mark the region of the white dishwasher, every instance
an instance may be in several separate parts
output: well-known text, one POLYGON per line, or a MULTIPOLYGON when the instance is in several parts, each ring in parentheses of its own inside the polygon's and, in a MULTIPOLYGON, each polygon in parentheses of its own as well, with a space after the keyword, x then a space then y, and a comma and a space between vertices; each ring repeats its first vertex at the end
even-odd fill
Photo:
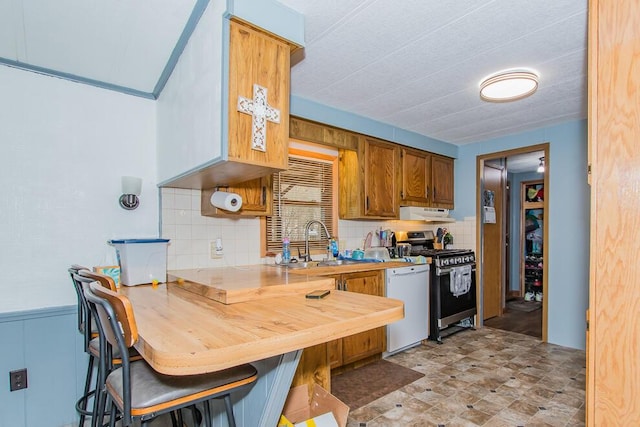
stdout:
POLYGON ((382 355, 385 357, 419 344, 428 337, 429 325, 429 264, 424 264, 397 268, 386 269, 386 297, 402 300, 404 304, 404 318, 391 324, 387 325, 387 351, 382 355))

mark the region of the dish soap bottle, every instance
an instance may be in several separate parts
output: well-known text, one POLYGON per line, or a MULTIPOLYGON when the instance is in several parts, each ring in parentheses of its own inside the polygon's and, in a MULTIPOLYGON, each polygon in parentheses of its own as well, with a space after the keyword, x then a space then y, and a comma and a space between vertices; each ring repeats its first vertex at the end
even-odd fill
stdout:
POLYGON ((282 252, 282 263, 287 264, 290 262, 291 258, 290 245, 290 241, 288 237, 284 237, 283 241, 282 252))

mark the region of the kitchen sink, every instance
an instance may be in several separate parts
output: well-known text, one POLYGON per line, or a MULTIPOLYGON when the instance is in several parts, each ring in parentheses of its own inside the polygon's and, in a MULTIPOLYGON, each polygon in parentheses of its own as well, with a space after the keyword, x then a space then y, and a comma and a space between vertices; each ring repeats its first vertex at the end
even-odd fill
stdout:
POLYGON ((362 261, 350 260, 325 260, 323 261, 318 261, 300 262, 285 264, 270 264, 270 265, 283 268, 292 269, 300 269, 320 267, 327 267, 347 265, 362 263, 362 261))
POLYGON ((320 261, 318 264, 319 267, 326 266, 338 266, 343 265, 356 264, 360 262, 353 260, 328 260, 326 261, 320 261))

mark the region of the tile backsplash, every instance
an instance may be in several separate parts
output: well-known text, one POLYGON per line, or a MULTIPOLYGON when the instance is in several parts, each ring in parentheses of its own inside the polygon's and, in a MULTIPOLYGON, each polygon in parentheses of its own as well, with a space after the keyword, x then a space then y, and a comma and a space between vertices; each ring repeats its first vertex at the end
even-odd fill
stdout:
MULTIPOLYGON (((260 258, 260 221, 256 218, 245 218, 233 219, 205 217, 200 214, 200 190, 194 190, 163 188, 161 192, 161 237, 170 239, 167 265, 169 270, 229 266, 235 266, 273 262, 272 258, 260 258), (222 241, 223 255, 214 259, 211 256, 212 246, 219 237, 222 241)), ((361 248, 368 232, 373 232, 372 246, 380 244, 375 236, 376 230, 385 229, 411 231, 446 227, 453 236, 455 248, 469 248, 475 250, 476 238, 476 228, 475 217, 467 217, 462 221, 444 224, 432 224, 416 221, 367 221, 339 220, 338 233, 341 249, 350 249, 361 248)))

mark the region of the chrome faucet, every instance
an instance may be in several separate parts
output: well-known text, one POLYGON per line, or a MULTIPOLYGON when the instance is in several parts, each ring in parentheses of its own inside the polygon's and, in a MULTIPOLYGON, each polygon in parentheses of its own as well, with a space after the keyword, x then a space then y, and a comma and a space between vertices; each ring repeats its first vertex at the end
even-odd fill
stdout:
POLYGON ((310 227, 314 224, 318 224, 323 228, 328 240, 332 239, 331 238, 330 234, 325 224, 318 220, 310 220, 305 226, 305 230, 304 234, 305 238, 305 254, 301 255, 299 253, 299 257, 304 259, 305 262, 311 261, 310 251, 309 246, 309 233, 310 227))

